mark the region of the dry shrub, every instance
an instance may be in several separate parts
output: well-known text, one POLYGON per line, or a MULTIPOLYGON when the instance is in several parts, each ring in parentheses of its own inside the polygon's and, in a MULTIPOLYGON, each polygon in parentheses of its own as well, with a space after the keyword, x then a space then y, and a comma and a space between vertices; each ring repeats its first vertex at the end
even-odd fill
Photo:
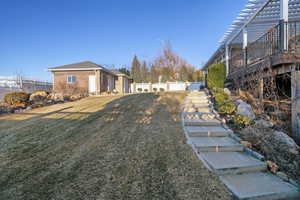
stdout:
POLYGON ((13 92, 11 93, 5 94, 4 99, 5 103, 6 103, 15 107, 26 107, 27 103, 28 103, 29 97, 30 95, 28 93, 22 92, 13 92))
POLYGON ((45 91, 35 91, 35 92, 31 94, 29 99, 32 103, 39 104, 43 104, 47 103, 47 101, 48 93, 45 91))
POLYGON ((74 83, 70 84, 63 82, 59 82, 56 89, 57 90, 63 94, 63 95, 68 96, 79 94, 83 94, 88 93, 87 90, 78 86, 78 83, 74 83))

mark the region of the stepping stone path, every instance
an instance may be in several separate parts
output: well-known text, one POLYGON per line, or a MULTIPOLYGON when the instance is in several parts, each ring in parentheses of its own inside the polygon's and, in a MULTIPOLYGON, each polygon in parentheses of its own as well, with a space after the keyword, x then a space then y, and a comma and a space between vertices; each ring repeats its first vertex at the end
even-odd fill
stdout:
POLYGON ((219 175, 221 180, 233 195, 235 199, 248 200, 265 200, 300 199, 300 193, 299 188, 291 184, 268 172, 266 163, 253 156, 258 154, 250 154, 248 149, 239 142, 231 131, 223 126, 221 122, 217 119, 217 115, 213 110, 210 103, 208 95, 203 91, 191 91, 186 98, 183 106, 182 119, 183 128, 188 142, 196 153, 198 157, 208 169, 219 175))

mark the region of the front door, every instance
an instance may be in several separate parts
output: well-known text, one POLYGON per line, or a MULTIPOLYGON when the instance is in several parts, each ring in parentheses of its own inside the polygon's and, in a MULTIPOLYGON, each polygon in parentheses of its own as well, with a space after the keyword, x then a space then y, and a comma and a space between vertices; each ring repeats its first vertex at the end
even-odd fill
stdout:
POLYGON ((89 93, 95 93, 96 91, 96 79, 95 75, 90 75, 89 78, 89 93))

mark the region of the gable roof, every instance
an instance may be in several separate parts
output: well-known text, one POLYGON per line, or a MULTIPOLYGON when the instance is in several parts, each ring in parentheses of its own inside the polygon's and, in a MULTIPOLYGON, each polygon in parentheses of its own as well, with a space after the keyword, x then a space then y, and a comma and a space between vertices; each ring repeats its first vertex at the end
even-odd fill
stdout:
POLYGON ((48 68, 48 71, 54 71, 52 72, 59 71, 82 71, 91 70, 95 70, 99 69, 104 71, 108 73, 116 76, 117 75, 110 70, 109 70, 104 67, 92 62, 88 61, 84 61, 84 62, 75 63, 67 65, 64 65, 56 67, 48 68))
POLYGON ((89 61, 84 61, 86 62, 72 63, 74 64, 65 65, 49 68, 48 69, 49 71, 53 71, 68 70, 78 70, 83 69, 81 70, 98 69, 103 69, 103 67, 98 65, 94 63, 89 61))
POLYGON ((129 79, 131 79, 131 77, 123 73, 118 70, 110 70, 111 72, 118 76, 124 76, 128 78, 129 79))

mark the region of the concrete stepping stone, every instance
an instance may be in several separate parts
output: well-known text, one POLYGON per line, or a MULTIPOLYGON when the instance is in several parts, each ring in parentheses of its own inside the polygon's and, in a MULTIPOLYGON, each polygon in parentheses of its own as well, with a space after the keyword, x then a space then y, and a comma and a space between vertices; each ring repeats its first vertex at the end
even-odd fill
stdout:
POLYGON ((210 104, 206 103, 188 103, 184 105, 187 107, 193 107, 191 106, 196 107, 209 107, 210 104))
POLYGON ((185 107, 184 110, 184 112, 201 112, 210 113, 211 111, 212 110, 208 107, 185 107))
POLYGON ((191 104, 189 103, 196 104, 194 103, 201 104, 209 104, 209 101, 207 100, 188 100, 184 103, 187 104, 191 104))
POLYGON ((208 100, 208 97, 206 96, 189 96, 185 99, 190 100, 208 100))
POLYGON ((202 116, 208 116, 212 118, 214 118, 217 116, 213 113, 209 112, 210 113, 204 112, 183 112, 183 114, 182 112, 183 116, 194 115, 195 117, 195 115, 199 116, 199 118, 202 116))
POLYGON ((300 193, 298 188, 293 185, 283 181, 278 177, 269 173, 256 172, 252 173, 247 173, 232 175, 232 174, 220 176, 223 182, 236 198, 242 200, 300 200, 300 193))
MULTIPOLYGON (((228 131, 224 128, 221 126, 186 126, 186 130, 189 136, 191 137, 221 137, 228 136, 228 131)), ((201 140, 204 138, 199 138, 199 140, 201 140)), ((207 141, 203 141, 205 142, 207 141)), ((204 139, 205 140, 205 138, 204 139)))
POLYGON ((211 109, 208 107, 196 107, 196 111, 199 112, 211 112, 211 109))
POLYGON ((208 120, 204 119, 184 119, 184 125, 187 126, 217 126, 221 125, 221 122, 219 120, 215 119, 206 119, 208 120))
POLYGON ((194 146, 203 163, 209 168, 219 175, 222 181, 234 196, 234 199, 247 200, 275 200, 296 199, 300 200, 300 193, 299 188, 289 183, 285 182, 278 177, 270 173, 266 173, 267 167, 265 163, 248 154, 248 153, 244 151, 245 147, 235 140, 231 138, 228 130, 219 125, 221 123, 216 119, 216 114, 212 113, 209 107, 209 97, 203 92, 191 92, 185 100, 185 108, 183 113, 183 122, 188 138, 188 142, 194 146))
POLYGON ((238 143, 234 140, 229 137, 191 137, 190 139, 191 141, 195 146, 198 150, 200 152, 230 152, 228 151, 235 152, 239 152, 244 151, 244 146, 238 143))
POLYGON ((233 174, 249 172, 264 171, 268 170, 267 169, 267 165, 263 162, 251 156, 244 152, 202 152, 201 155, 207 163, 214 171, 220 175, 229 174, 233 174))

